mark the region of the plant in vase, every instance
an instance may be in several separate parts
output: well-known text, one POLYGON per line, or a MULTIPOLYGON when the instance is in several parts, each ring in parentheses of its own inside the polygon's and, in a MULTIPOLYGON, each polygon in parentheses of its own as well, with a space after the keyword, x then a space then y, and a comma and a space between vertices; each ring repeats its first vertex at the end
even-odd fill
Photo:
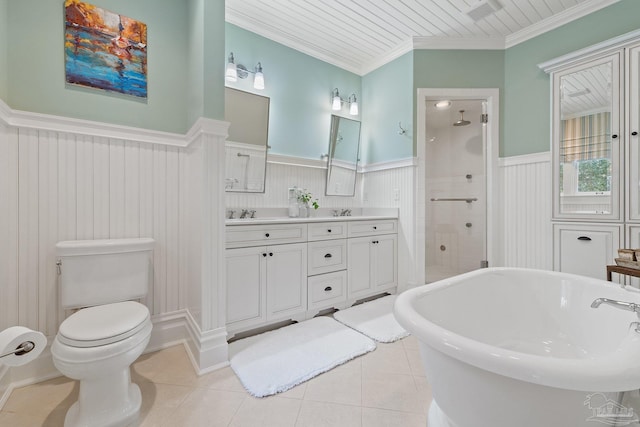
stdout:
POLYGON ((306 189, 298 189, 297 199, 300 204, 300 216, 308 217, 310 213, 310 209, 309 202, 313 207, 316 211, 319 207, 318 200, 316 199, 311 202, 313 197, 311 193, 306 189))

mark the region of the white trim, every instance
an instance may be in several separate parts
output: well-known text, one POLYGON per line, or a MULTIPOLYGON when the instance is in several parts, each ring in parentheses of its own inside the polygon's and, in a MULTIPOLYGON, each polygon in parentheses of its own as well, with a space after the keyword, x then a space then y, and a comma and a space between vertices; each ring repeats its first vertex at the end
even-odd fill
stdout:
POLYGON ((267 156, 267 163, 280 164, 286 165, 306 167, 323 169, 327 168, 327 160, 319 160, 276 154, 269 153, 267 156))
POLYGON ((202 332, 192 315, 187 310, 185 318, 189 338, 185 343, 185 347, 190 360, 197 374, 202 375, 224 367, 229 365, 228 356, 227 332, 225 327, 218 328, 213 330, 202 332))
POLYGON ((384 54, 376 57, 369 61, 362 64, 360 70, 357 74, 363 76, 398 58, 407 53, 412 52, 415 48, 413 39, 408 39, 384 54))
POLYGON ((447 37, 433 37, 413 36, 413 49, 437 49, 460 50, 505 50, 505 39, 502 37, 488 37, 484 38, 478 37, 465 38, 447 37))
POLYGON ((491 266, 498 266, 502 261, 502 256, 500 252, 501 232, 500 204, 498 155, 499 147, 499 89, 495 88, 417 88, 417 139, 418 167, 415 175, 414 192, 414 228, 416 235, 414 252, 415 266, 415 276, 417 283, 425 283, 425 245, 426 233, 424 225, 420 226, 418 221, 424 221, 426 217, 426 190, 424 185, 426 174, 425 154, 426 150, 426 109, 429 98, 442 99, 487 100, 488 106, 489 122, 487 126, 487 153, 486 158, 487 176, 486 191, 487 203, 486 232, 487 258, 491 266))
POLYGON ((140 128, 80 119, 16 110, 12 110, 5 102, 0 99, 0 123, 4 122, 6 125, 20 128, 51 131, 57 132, 109 138, 163 145, 182 147, 186 147, 202 133, 212 134, 226 138, 228 134, 229 122, 200 117, 193 125, 185 135, 180 134, 140 128))
POLYGON ((620 49, 629 44, 637 42, 640 38, 640 30, 635 30, 624 34, 567 54, 561 56, 539 64, 538 67, 547 73, 550 73, 575 64, 581 62, 587 58, 593 56, 606 56, 612 52, 620 49))
POLYGON ((593 0, 581 3, 532 25, 526 27, 521 30, 506 36, 504 44, 506 49, 512 47, 538 36, 564 25, 595 12, 619 1, 620 0, 593 0))
POLYGON ((499 167, 506 167, 522 165, 540 163, 551 163, 551 152, 540 152, 536 153, 500 158, 499 161, 499 167))
POLYGON ((379 171, 398 168, 409 167, 414 167, 418 165, 418 159, 414 157, 402 159, 380 162, 361 165, 358 166, 358 172, 362 173, 366 173, 379 171))

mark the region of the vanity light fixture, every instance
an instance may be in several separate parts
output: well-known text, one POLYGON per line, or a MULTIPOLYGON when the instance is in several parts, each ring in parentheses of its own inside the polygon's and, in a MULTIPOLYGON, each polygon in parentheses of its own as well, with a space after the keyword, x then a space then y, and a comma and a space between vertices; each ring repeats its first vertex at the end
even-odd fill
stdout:
POLYGON ((249 73, 254 74, 254 81, 253 88, 259 90, 263 90, 265 86, 263 70, 260 61, 255 68, 255 71, 251 71, 241 64, 235 64, 234 56, 231 51, 228 60, 225 77, 228 82, 236 82, 238 78, 243 79, 247 78, 249 73))
POLYGON ((332 97, 331 95, 332 103, 332 110, 336 111, 340 111, 344 102, 349 102, 349 115, 358 115, 359 111, 356 95, 354 93, 350 95, 346 101, 340 97, 339 92, 336 87, 332 92, 332 97))
POLYGON ((451 105, 452 104, 451 101, 447 100, 440 100, 442 101, 437 101, 434 105, 436 109, 443 110, 448 109, 451 105))

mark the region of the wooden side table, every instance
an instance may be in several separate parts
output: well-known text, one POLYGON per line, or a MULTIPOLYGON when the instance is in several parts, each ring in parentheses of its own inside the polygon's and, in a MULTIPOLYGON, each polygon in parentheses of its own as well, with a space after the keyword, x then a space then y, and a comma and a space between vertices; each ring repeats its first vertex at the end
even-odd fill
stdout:
POLYGON ((640 277, 640 269, 626 267, 615 265, 606 265, 607 273, 607 281, 612 281, 612 273, 616 273, 636 277, 640 277))

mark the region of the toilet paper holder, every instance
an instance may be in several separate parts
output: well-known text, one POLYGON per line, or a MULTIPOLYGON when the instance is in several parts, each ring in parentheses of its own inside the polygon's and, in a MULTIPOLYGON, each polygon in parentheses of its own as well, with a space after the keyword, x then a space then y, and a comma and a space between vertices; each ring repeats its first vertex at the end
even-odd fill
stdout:
POLYGON ((17 346, 15 350, 11 351, 5 353, 0 355, 0 359, 11 355, 21 356, 30 352, 35 349, 35 344, 31 341, 26 341, 17 346))

